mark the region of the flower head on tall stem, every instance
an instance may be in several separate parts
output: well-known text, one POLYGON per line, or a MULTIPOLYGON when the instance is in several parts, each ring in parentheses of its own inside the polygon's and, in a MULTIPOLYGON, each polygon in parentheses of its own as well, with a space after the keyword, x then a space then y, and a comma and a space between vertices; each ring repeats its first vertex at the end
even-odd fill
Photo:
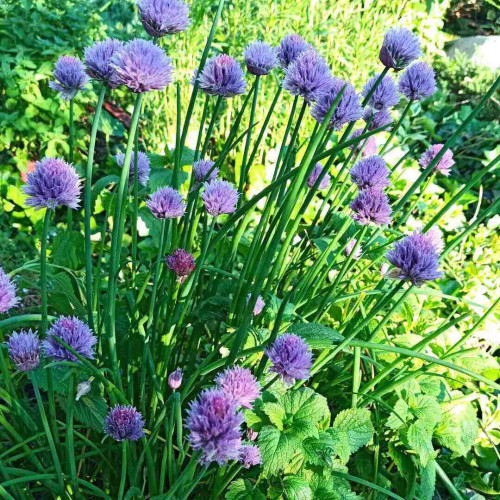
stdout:
POLYGON ((248 469, 253 466, 258 465, 262 463, 262 459, 260 450, 259 450, 258 446, 252 445, 242 446, 240 453, 240 458, 239 460, 244 468, 248 469))
POLYGON ((115 405, 109 412, 105 420, 105 433, 115 440, 118 441, 127 441, 125 440, 136 441, 145 435, 143 428, 145 424, 144 420, 140 412, 134 407, 130 405, 115 405))
POLYGON ((19 332, 13 332, 8 339, 8 349, 11 360, 14 362, 18 370, 23 371, 29 371, 34 369, 40 364, 40 356, 41 344, 37 332, 30 329, 28 330, 22 330, 19 332))
MULTIPOLYGON (((143 186, 147 185, 149 178, 151 169, 150 165, 150 161, 147 155, 143 152, 139 151, 137 155, 137 171, 138 183, 143 186)), ((129 169, 130 169, 129 179, 129 183, 132 184, 134 183, 135 171, 135 152, 132 152, 129 169)), ((115 157, 118 166, 123 167, 125 155, 122 153, 118 153, 115 157)))
POLYGON ((238 199, 238 192, 232 183, 223 180, 215 179, 210 182, 205 184, 205 188, 201 197, 208 213, 215 217, 222 214, 229 214, 235 212, 238 199))
POLYGON ((62 56, 57 60, 53 73, 54 81, 49 82, 49 85, 52 90, 59 92, 62 98, 63 99, 68 101, 74 98, 79 90, 83 90, 88 82, 89 78, 85 71, 85 68, 82 62, 77 58, 70 56, 62 56))
POLYGON ((197 183, 205 182, 209 182, 217 178, 220 170, 216 167, 212 169, 215 163, 214 161, 210 160, 200 160, 193 163, 193 171, 194 177, 197 183))
POLYGON ((183 377, 183 372, 181 368, 177 368, 175 371, 170 373, 168 377, 168 384, 171 389, 175 390, 179 388, 181 386, 183 377))
MULTIPOLYGON (((313 188, 322 172, 324 167, 318 162, 314 167, 307 181, 307 185, 309 188, 313 188)), ((329 187, 331 178, 327 172, 319 183, 318 190, 323 190, 329 187)))
MULTIPOLYGON (((448 149, 434 167, 434 171, 440 172, 442 175, 448 176, 450 172, 451 168, 455 163, 453 159, 453 152, 449 149, 448 149)), ((428 167, 445 145, 441 144, 436 144, 429 147, 422 155, 419 160, 419 164, 425 169, 428 167)))
POLYGON ((248 409, 252 408, 252 404, 260 395, 260 385, 249 369, 240 367, 235 367, 227 369, 216 377, 216 387, 234 399, 238 405, 248 409))
POLYGON ((92 46, 85 48, 84 55, 84 61, 87 74, 95 80, 102 82, 110 87, 114 87, 115 85, 113 79, 115 72, 111 64, 112 57, 117 52, 123 49, 123 44, 121 41, 110 38, 103 41, 94 43, 92 46))
POLYGON ((23 189, 28 198, 25 203, 38 209, 47 208, 53 210, 62 205, 74 209, 78 208, 81 189, 81 185, 80 180, 74 168, 63 160, 58 158, 51 158, 47 157, 42 160, 35 163, 35 170, 27 175, 27 182, 23 189))
POLYGON ((424 62, 417 62, 408 67, 402 74, 399 80, 399 90, 409 101, 421 100, 433 94, 436 90, 436 86, 434 70, 429 65, 424 62))
POLYGON ((226 54, 220 54, 207 60, 204 67, 201 72, 197 77, 201 90, 207 94, 221 96, 226 98, 245 93, 246 88, 246 82, 242 68, 239 62, 232 57, 226 54))
POLYGON ((185 250, 183 249, 176 249, 172 254, 166 257, 166 263, 168 268, 176 274, 180 283, 183 283, 196 267, 194 256, 185 250))
POLYGON ((381 190, 372 188, 361 190, 356 198, 351 204, 351 208, 353 211, 352 218, 362 225, 374 224, 375 225, 382 225, 389 224, 391 220, 391 210, 388 198, 381 190))
POLYGON ((183 202, 182 195, 175 189, 166 185, 166 187, 160 188, 150 196, 146 203, 155 218, 162 219, 171 219, 181 217, 185 214, 186 204, 183 202))
MULTIPOLYGON (((372 94, 367 104, 378 111, 397 105, 399 101, 399 98, 396 84, 392 77, 387 75, 382 78, 372 94)), ((364 85, 362 93, 363 97, 366 97, 371 91, 380 76, 381 75, 375 75, 364 85)))
POLYGON ((18 304, 19 300, 16 294, 16 285, 12 281, 6 272, 0 266, 0 313, 5 313, 18 304))
POLYGON ((273 68, 277 65, 277 56, 276 49, 263 41, 256 41, 247 46, 244 52, 244 57, 247 68, 251 74, 259 76, 264 76, 270 73, 273 68))
POLYGON ((156 45, 152 42, 141 39, 134 39, 127 43, 122 50, 115 52, 111 59, 111 65, 115 72, 114 81, 117 85, 125 85, 130 90, 135 93, 142 93, 154 90, 162 90, 170 84, 173 80, 171 58, 167 56, 163 49, 156 45))
POLYGON ((190 26, 189 9, 189 5, 182 0, 139 0, 137 2, 142 23, 145 30, 148 34, 156 38, 185 31, 190 26))
MULTIPOLYGON (((374 134, 366 139, 362 140, 355 145, 351 145, 349 149, 353 149, 357 152, 360 152, 361 156, 366 157, 375 155, 377 152, 377 145, 376 140, 374 134)), ((349 138, 349 140, 355 139, 361 135, 365 131, 361 128, 354 131, 349 138)))
POLYGON ((405 28, 391 28, 386 32, 379 55, 380 60, 385 67, 394 69, 397 71, 402 70, 421 55, 419 40, 411 31, 405 28))
POLYGON ((285 69, 299 57, 304 52, 313 48, 303 39, 303 38, 296 34, 289 34, 282 39, 277 50, 277 56, 282 68, 285 69))
POLYGON ((376 111, 371 108, 366 108, 363 115, 363 118, 366 123, 370 123, 368 130, 374 130, 389 124, 393 121, 393 119, 388 109, 383 109, 379 111, 376 111))
POLYGON ((350 171, 351 179, 358 187, 359 189, 374 188, 381 190, 389 185, 390 185, 389 176, 389 171, 384 160, 380 156, 374 155, 358 161, 350 171))

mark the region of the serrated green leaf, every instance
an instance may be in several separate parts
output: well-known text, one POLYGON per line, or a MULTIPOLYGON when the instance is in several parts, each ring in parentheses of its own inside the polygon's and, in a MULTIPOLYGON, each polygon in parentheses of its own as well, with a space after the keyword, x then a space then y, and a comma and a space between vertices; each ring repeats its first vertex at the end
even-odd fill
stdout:
POLYGON ((310 437, 318 437, 319 433, 317 428, 314 422, 303 419, 293 421, 291 426, 288 431, 291 434, 301 440, 310 437))
POLYGON ((284 469, 296 453, 301 450, 301 443, 299 439, 286 433, 281 431, 275 427, 267 426, 260 431, 258 443, 262 458, 263 469, 262 471, 263 477, 268 477, 277 474, 280 470, 284 469))
POLYGON ((394 404, 394 411, 390 415, 385 425, 391 429, 395 430, 399 428, 405 424, 407 420, 409 407, 405 401, 400 399, 394 404))
POLYGON ((432 500, 434 495, 436 479, 436 464, 435 460, 429 460, 426 466, 421 468, 420 476, 421 476, 419 492, 419 500, 432 500))
POLYGON ((51 260, 54 264, 76 270, 83 268, 85 258, 84 251, 84 236, 79 232, 66 230, 57 234, 52 243, 51 247, 52 251, 51 260))
POLYGON ((336 454, 339 458, 342 464, 346 464, 348 461, 351 454, 351 450, 348 436, 346 431, 335 428, 331 428, 326 431, 331 438, 330 445, 336 454))
POLYGON ((329 444, 330 440, 322 439, 321 438, 325 433, 321 433, 319 438, 310 437, 304 440, 303 445, 304 457, 307 462, 314 465, 325 466, 331 466, 333 458, 335 454, 333 447, 329 444))
MULTIPOLYGON (((97 390, 94 390, 89 393, 78 400, 74 402, 74 416, 77 421, 83 424, 87 427, 97 431, 102 432, 104 428, 104 423, 108 410, 107 403, 97 390)), ((58 399, 64 409, 67 405, 67 397, 58 394, 58 399)))
POLYGON ((37 385, 41 388, 46 391, 48 390, 48 381, 47 379, 49 371, 52 373, 52 382, 54 391, 62 394, 67 394, 69 381, 70 371, 56 366, 45 368, 40 366, 31 372, 31 376, 35 378, 37 385))
POLYGON ((312 500, 312 492, 307 481, 305 479, 298 476, 287 476, 283 481, 284 488, 287 500, 312 500))
POLYGON ((316 423, 331 416, 326 398, 320 395, 310 388, 302 388, 297 390, 287 392, 278 399, 282 405, 287 415, 293 416, 293 420, 307 420, 316 423))
POLYGON ((418 460, 424 468, 430 460, 434 459, 437 454, 434 449, 432 443, 432 427, 426 421, 418 420, 409 426, 407 435, 408 443, 411 449, 417 453, 418 460))
POLYGON ((231 483, 225 496, 226 500, 265 500, 265 496, 262 494, 258 488, 254 487, 250 481, 246 479, 239 479, 231 483))
POLYGON ((412 458, 406 451, 398 447, 391 441, 388 448, 389 456, 393 459, 396 466, 399 472, 405 479, 408 484, 412 483, 416 475, 416 469, 415 464, 412 458))
POLYGON ((311 348, 327 348, 332 346, 332 345, 340 343, 344 338, 340 333, 333 329, 320 324, 312 323, 298 323, 290 326, 287 330, 289 333, 293 333, 303 338, 311 348))
POLYGON ((351 454, 355 452, 360 448, 370 442, 372 438, 374 430, 371 421, 369 410, 360 408, 352 408, 340 412, 336 417, 333 426, 333 428, 346 433, 349 444, 351 454))
POLYGON ((286 414, 284 408, 278 403, 273 402, 269 402, 262 405, 262 409, 269 419, 278 429, 283 430, 283 423, 285 419, 286 414))
POLYGON ((411 398, 410 407, 413 414, 418 418, 422 420, 425 420, 430 423, 428 424, 433 426, 441 420, 441 409, 439 404, 436 399, 432 396, 426 395, 419 395, 414 398, 411 398))

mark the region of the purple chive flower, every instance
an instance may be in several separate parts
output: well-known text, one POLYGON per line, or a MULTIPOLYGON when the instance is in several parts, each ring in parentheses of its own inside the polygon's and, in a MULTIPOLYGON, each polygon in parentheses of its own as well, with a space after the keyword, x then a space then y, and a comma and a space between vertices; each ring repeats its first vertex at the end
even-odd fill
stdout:
POLYGON ((145 424, 144 420, 140 412, 134 406, 116 405, 109 412, 105 420, 105 433, 117 441, 123 441, 127 440, 136 441, 145 435, 143 428, 145 424))
POLYGON ((205 190, 201 197, 204 203, 206 209, 209 214, 215 217, 221 214, 227 214, 232 213, 236 210, 236 206, 238 199, 238 192, 232 183, 223 180, 215 179, 210 182, 205 184, 205 190))
POLYGON ((399 92, 405 96, 409 100, 420 100, 433 94, 436 90, 436 86, 434 70, 429 65, 424 62, 417 62, 408 67, 402 74, 399 80, 399 92))
POLYGON ((27 175, 27 182, 23 189, 24 193, 29 196, 25 204, 35 207, 37 210, 45 207, 54 210, 59 206, 63 205, 73 209, 78 208, 81 188, 80 180, 74 168, 63 160, 58 158, 51 158, 47 157, 42 160, 35 163, 35 170, 27 175))
POLYGON ((225 54, 221 54, 207 60, 201 74, 197 76, 200 88, 208 95, 216 95, 228 98, 244 93, 246 89, 246 83, 241 65, 231 56, 225 54))
POLYGON ((315 101, 329 90, 332 78, 330 70, 324 59, 315 50, 308 50, 298 56, 296 60, 289 65, 285 71, 285 76, 282 85, 284 89, 289 91, 293 95, 298 95, 305 98, 309 102, 315 101))
MULTIPOLYGON (((318 162, 314 167, 307 181, 307 185, 309 188, 313 188, 323 170, 323 166, 318 162)), ((326 173, 319 184, 318 189, 323 190, 329 187, 331 178, 330 179, 330 174, 326 173)))
POLYGON ((5 271, 0 266, 0 313, 4 313, 14 307, 18 304, 19 300, 16 295, 16 285, 12 281, 5 271))
MULTIPOLYGON (((345 253, 348 257, 351 254, 357 242, 357 238, 352 238, 348 243, 345 248, 345 253)), ((359 260, 362 254, 362 247, 363 246, 359 245, 352 257, 353 257, 354 260, 359 260)))
POLYGON ((373 130, 384 126, 390 124, 393 120, 393 119, 388 109, 383 109, 376 112, 370 108, 366 108, 364 112, 363 118, 366 123, 370 122, 369 130, 373 130))
POLYGON ((84 62, 86 67, 86 71, 89 76, 97 81, 101 81, 111 87, 115 86, 113 79, 115 71, 111 65, 111 59, 115 53, 123 49, 123 43, 118 40, 110 38, 100 42, 97 42, 89 47, 85 48, 84 55, 84 62))
POLYGON ((403 28, 391 28, 386 32, 381 49, 380 48, 379 58, 383 65, 388 68, 392 68, 398 71, 404 68, 421 55, 420 47, 418 38, 410 30, 403 28))
POLYGON ((202 392, 198 398, 190 404, 186 425, 190 432, 189 439, 191 445, 195 451, 202 451, 201 462, 206 465, 214 461, 221 465, 225 464, 228 460, 239 460, 241 445, 241 424, 243 420, 243 414, 237 411, 237 403, 222 391, 217 389, 209 389, 202 392))
POLYGON ((177 368, 174 372, 170 373, 168 377, 168 384, 171 389, 175 390, 179 388, 181 386, 183 377, 183 372, 181 368, 177 368))
POLYGON ((277 50, 277 54, 281 67, 285 69, 292 63, 296 60, 299 55, 308 50, 312 47, 299 36, 300 35, 291 34, 284 37, 281 41, 279 46, 277 50))
POLYGON ((215 381, 218 389, 228 396, 234 399, 238 406, 241 406, 248 409, 252 408, 252 402, 260 396, 260 386, 257 380, 252 374, 249 369, 240 367, 233 367, 224 371, 217 376, 215 381))
MULTIPOLYGON (((265 306, 265 302, 261 296, 259 295, 256 300, 253 310, 253 315, 256 316, 260 314, 265 306)), ((250 300, 252 294, 248 294, 247 297, 247 304, 250 300)))
POLYGON ((332 77, 329 90, 326 94, 321 95, 317 100, 311 111, 312 116, 319 122, 322 123, 336 98, 345 85, 345 89, 330 120, 328 128, 333 128, 337 130, 341 129, 343 125, 349 122, 358 120, 362 115, 362 109, 359 97, 352 85, 347 82, 337 78, 332 77))
POLYGON ((114 80, 117 85, 126 85, 133 93, 141 93, 153 90, 162 90, 173 81, 171 58, 167 56, 163 49, 153 43, 153 42, 140 39, 134 39, 127 43, 122 50, 118 51, 111 57, 111 65, 115 72, 114 80))
POLYGON ((300 337, 296 335, 286 333, 276 339, 272 346, 265 351, 267 356, 271 359, 272 365, 269 371, 279 374, 283 379, 286 385, 292 385, 297 380, 304 380, 310 377, 310 369, 312 365, 312 355, 306 342, 300 337))
POLYGON ((429 237, 420 233, 416 232, 397 242, 392 250, 389 251, 386 256, 389 261, 396 269, 390 273, 391 277, 397 278, 410 281, 413 285, 419 286, 426 281, 437 279, 443 275, 438 269, 439 263, 439 258, 435 248, 429 237))
POLYGON ((144 29, 150 35, 156 38, 162 37, 169 34, 173 34, 184 31, 190 25, 189 12, 189 6, 183 0, 138 0, 138 7, 144 29))
POLYGON ((149 207, 155 218, 162 219, 171 219, 181 217, 184 215, 186 207, 185 203, 183 202, 181 194, 174 188, 167 186, 159 189, 151 195, 146 203, 148 207, 149 207))
MULTIPOLYGON (((442 173, 443 175, 448 176, 451 168, 455 163, 453 159, 453 152, 448 149, 434 167, 434 170, 442 173)), ((422 155, 419 160, 419 164, 425 169, 429 166, 434 159, 444 146, 443 144, 436 144, 429 147, 422 155)))
POLYGON ((373 188, 381 190, 391 184, 388 178, 389 174, 389 171, 384 160, 379 156, 375 155, 362 159, 356 163, 350 172, 352 182, 356 184, 359 189, 373 188))
POLYGON ((172 254, 166 257, 166 263, 168 268, 174 272, 177 276, 180 283, 183 283, 196 267, 195 260, 192 254, 183 249, 176 249, 172 254))
POLYGON ((432 226, 426 233, 422 233, 422 236, 428 240, 434 248, 437 254, 441 254, 444 248, 443 233, 437 228, 432 226))
POLYGON ((261 76, 267 75, 277 64, 277 54, 275 48, 264 42, 260 41, 256 41, 247 46, 244 52, 244 57, 247 68, 251 74, 261 76))
MULTIPOLYGON (((391 76, 385 76, 378 85, 368 101, 368 105, 377 110, 385 109, 397 105, 399 100, 396 83, 391 76)), ((362 94, 365 98, 369 93, 378 79, 380 75, 375 75, 364 85, 362 94)))
MULTIPOLYGON (((148 182, 150 174, 151 169, 150 165, 150 161, 147 155, 143 152, 139 151, 137 157, 137 163, 138 171, 137 175, 139 184, 145 186, 148 182)), ((132 152, 130 163, 129 183, 132 184, 134 183, 135 171, 135 152, 132 152)), ((118 166, 123 167, 125 155, 122 153, 118 153, 115 157, 118 166)))
POLYGON ((88 82, 89 78, 85 71, 85 68, 82 62, 77 58, 69 56, 62 56, 57 60, 53 74, 55 81, 49 82, 50 88, 55 91, 60 92, 62 99, 69 101, 74 98, 79 90, 83 90, 88 82))
POLYGON ((199 160, 193 164, 193 169, 194 177, 197 183, 203 182, 205 181, 209 182, 213 180, 217 177, 219 173, 219 169, 217 167, 213 169, 211 168, 216 164, 211 160, 199 160), (212 170, 209 175, 208 173, 212 169, 212 170))
POLYGON ((258 465, 262 463, 261 453, 258 446, 252 445, 247 446, 242 446, 240 452, 240 456, 239 460, 244 468, 248 469, 253 466, 258 465))
POLYGON ((34 369, 40 364, 40 351, 41 345, 40 340, 36 331, 34 332, 30 329, 28 330, 22 330, 19 332, 13 332, 8 341, 8 349, 11 360, 14 362, 18 370, 25 371, 29 371, 34 369))
POLYGON ((59 338, 75 350, 80 355, 89 359, 94 359, 94 346, 97 342, 97 338, 92 333, 92 331, 87 324, 75 317, 68 317, 62 316, 52 324, 50 328, 47 332, 47 337, 43 342, 44 351, 47 356, 57 361, 79 361, 75 355, 60 344, 55 338, 59 338))
POLYGON ((376 225, 380 225, 389 224, 391 220, 391 210, 388 198, 380 189, 369 188, 360 191, 356 199, 352 202, 350 206, 353 211, 352 218, 360 224, 365 225, 372 223, 376 225))
MULTIPOLYGON (((366 139, 361 140, 358 144, 350 146, 350 149, 355 149, 355 151, 360 153, 363 157, 368 156, 374 156, 377 152, 377 146, 375 136, 371 135, 366 139)), ((359 128, 354 131, 349 138, 350 140, 354 139, 358 137, 363 133, 363 129, 359 128)))

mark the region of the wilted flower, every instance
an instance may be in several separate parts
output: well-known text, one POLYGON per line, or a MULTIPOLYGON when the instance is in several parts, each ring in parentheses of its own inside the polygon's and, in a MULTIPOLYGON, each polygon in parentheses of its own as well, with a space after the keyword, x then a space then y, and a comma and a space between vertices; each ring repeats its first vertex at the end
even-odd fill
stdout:
POLYGON ((79 401, 81 397, 82 397, 89 393, 91 389, 91 380, 87 380, 89 381, 84 381, 78 384, 77 387, 77 391, 75 399, 77 401, 79 401))
POLYGON ((205 181, 210 182, 208 181, 214 180, 218 175, 219 171, 218 167, 212 168, 215 163, 211 160, 199 160, 193 164, 193 171, 195 180, 199 183, 205 181), (208 173, 212 169, 212 170, 209 175, 208 173))
POLYGON ((369 188, 361 191, 359 193, 355 200, 350 205, 353 211, 352 218, 362 225, 367 225, 371 223, 378 225, 390 224, 391 218, 391 210, 388 198, 380 189, 369 188))
POLYGON ((345 81, 334 77, 333 76, 330 82, 330 87, 327 93, 320 96, 317 100, 311 111, 312 116, 319 122, 322 123, 336 98, 341 90, 345 87, 344 91, 330 120, 328 127, 338 130, 345 124, 349 122, 358 120, 362 115, 362 109, 359 97, 352 85, 345 81))
POLYGON ((436 279, 442 276, 442 273, 438 271, 439 261, 438 254, 430 238, 418 232, 417 232, 402 239, 395 244, 394 248, 387 253, 387 258, 392 265, 397 269, 390 273, 391 277, 398 278, 402 280, 409 280, 413 285, 420 286, 423 282, 436 279))
POLYGON ((259 433, 254 430, 250 427, 248 427, 246 432, 246 436, 249 441, 254 442, 257 438, 259 433))
POLYGON ((76 317, 68 317, 62 316, 52 324, 50 328, 47 332, 47 336, 43 343, 44 352, 49 357, 57 361, 79 361, 75 355, 60 344, 55 338, 59 338, 67 344, 79 354, 84 357, 94 360, 94 346, 97 342, 97 337, 92 335, 92 331, 87 324, 76 317))
POLYGON ((330 70, 324 59, 315 50, 308 50, 298 56, 296 60, 289 65, 285 71, 285 76, 282 85, 284 89, 289 91, 293 95, 298 95, 305 98, 308 101, 315 101, 329 90, 332 78, 330 70))
POLYGON ((238 198, 238 192, 232 183, 223 180, 215 179, 210 182, 205 184, 205 189, 201 197, 204 203, 206 209, 209 214, 215 217, 221 214, 226 214, 233 213, 236 209, 238 198))
POLYGON ((245 49, 244 54, 245 61, 248 71, 252 74, 260 76, 267 75, 277 64, 277 54, 275 48, 264 42, 260 41, 257 41, 252 43, 245 49))
POLYGON ((216 461, 219 465, 223 465, 229 460, 239 460, 241 445, 241 424, 243 420, 243 414, 237 411, 237 403, 222 391, 217 389, 209 389, 202 392, 198 398, 190 404, 186 425, 190 431, 189 441, 193 449, 202 452, 201 463, 206 464, 216 461))
POLYGON ((380 268, 380 274, 383 276, 385 276, 387 273, 390 267, 388 263, 383 263, 380 268))
MULTIPOLYGON (((453 152, 449 149, 448 149, 434 167, 434 170, 442 173, 443 175, 448 176, 451 168, 455 163, 453 159, 453 152)), ((443 144, 436 144, 429 147, 422 155, 419 160, 419 163, 424 169, 428 167, 434 159, 444 146, 443 144)))
MULTIPOLYGON (((314 167, 307 181, 307 185, 309 188, 313 188, 323 170, 323 166, 318 162, 314 167)), ((328 188, 330 181, 330 176, 327 172, 319 183, 318 189, 321 190, 328 188)))
POLYGON ((183 249, 176 249, 172 254, 166 257, 166 263, 168 268, 174 272, 177 276, 180 283, 184 282, 188 275, 189 276, 196 266, 194 256, 185 250, 183 249))
POLYGON ((366 108, 364 112, 363 119, 368 123, 370 121, 369 130, 373 130, 384 126, 390 124, 393 120, 389 110, 385 109, 376 112, 370 108, 366 108))
POLYGON ((128 440, 135 441, 144 436, 144 432, 143 428, 145 423, 140 412, 134 406, 116 405, 109 412, 105 420, 105 433, 117 441, 123 441, 128 440))
MULTIPOLYGON (((348 257, 352 252, 357 242, 357 238, 352 238, 347 244, 345 248, 345 252, 348 257)), ((355 260, 359 260, 362 254, 362 247, 363 246, 359 245, 352 257, 355 260)))
POLYGON ((30 329, 28 330, 22 330, 19 332, 13 332, 8 339, 8 349, 10 357, 15 364, 18 370, 25 371, 29 371, 34 369, 40 364, 40 351, 41 345, 40 340, 36 331, 34 332, 30 329))
POLYGON ((174 372, 170 373, 168 377, 168 384, 171 389, 175 390, 179 388, 181 386, 183 377, 183 372, 181 368, 177 368, 174 372))
POLYGON ((111 65, 115 72, 114 80, 116 84, 127 86, 133 93, 141 93, 153 90, 162 90, 173 81, 171 58, 167 56, 163 49, 156 45, 152 42, 141 39, 134 39, 127 43, 124 48, 113 55, 111 61, 111 65))
POLYGON ((138 0, 138 6, 143 26, 146 32, 150 35, 157 38, 170 34, 174 34, 186 30, 190 24, 189 13, 189 6, 183 0, 138 0))
POLYGON ((282 39, 278 48, 277 53, 278 59, 282 68, 286 69, 290 64, 296 60, 299 55, 308 50, 312 47, 299 36, 300 35, 291 34, 286 36, 282 39))
POLYGON ((265 351, 272 363, 270 371, 279 374, 283 379, 286 385, 292 385, 297 380, 303 380, 309 378, 312 364, 312 354, 309 350, 307 343, 300 337, 296 335, 286 333, 276 339, 272 346, 265 351))
POLYGON ((441 254, 444 248, 443 234, 442 234, 441 230, 435 227, 431 227, 426 233, 421 233, 423 237, 427 239, 431 244, 434 248, 437 254, 441 254))
MULTIPOLYGON (((253 310, 253 315, 256 316, 260 314, 265 306, 265 302, 261 296, 259 295, 256 300, 253 310)), ((247 297, 247 304, 250 300, 252 294, 248 294, 247 297)))
POLYGON ((200 88, 208 95, 218 95, 224 97, 232 97, 239 94, 243 94, 246 89, 246 83, 241 65, 231 56, 224 54, 220 54, 207 60, 201 74, 197 76, 200 88))
POLYGON ((253 466, 261 464, 262 462, 261 454, 258 446, 252 445, 247 446, 242 446, 240 453, 240 458, 239 460, 244 468, 247 469, 253 466))
MULTIPOLYGON (((139 151, 137 155, 137 164, 138 170, 137 176, 139 184, 145 186, 148 182, 150 174, 151 169, 150 165, 150 161, 147 155, 143 152, 139 151)), ((135 173, 135 152, 132 152, 130 163, 129 183, 132 184, 134 183, 135 173)), ((125 155, 122 153, 118 153, 115 157, 117 164, 121 167, 123 167, 125 155)))
POLYGON ((123 43, 118 40, 110 38, 103 41, 94 43, 92 46, 85 48, 84 55, 84 60, 87 74, 92 78, 96 80, 101 81, 112 87, 116 85, 113 83, 114 70, 111 64, 112 56, 118 51, 123 50, 123 43))
POLYGON ((64 205, 73 209, 78 208, 81 188, 80 180, 74 168, 63 160, 58 158, 51 158, 47 157, 42 160, 35 163, 35 170, 27 175, 27 182, 23 189, 24 193, 29 196, 25 204, 35 207, 37 210, 45 207, 54 210, 59 206, 64 205))
POLYGON ((4 313, 14 307, 18 304, 19 300, 16 295, 16 285, 12 281, 5 271, 0 266, 0 313, 4 313))
MULTIPOLYGON (((397 91, 397 87, 395 82, 391 76, 384 76, 375 89, 368 102, 368 105, 377 110, 381 110, 387 108, 397 105, 399 101, 399 97, 397 91)), ((362 94, 364 98, 369 94, 380 75, 375 75, 364 86, 362 94)))
POLYGON ((77 58, 69 56, 62 56, 57 60, 53 74, 55 81, 49 82, 49 85, 52 90, 60 92, 62 98, 69 101, 75 97, 78 91, 84 89, 89 80, 89 78, 85 71, 85 68, 82 62, 77 58))
POLYGON ((171 219, 183 216, 185 212, 186 206, 182 199, 182 195, 174 188, 167 186, 166 187, 160 188, 149 197, 149 199, 146 203, 150 209, 155 218, 162 219, 171 219))
POLYGON ((381 49, 380 48, 379 58, 383 65, 389 68, 393 68, 397 71, 402 70, 421 55, 420 47, 418 38, 410 30, 403 28, 391 28, 386 32, 381 49))
MULTIPOLYGON (((360 152, 361 156, 371 156, 377 154, 377 147, 376 140, 374 134, 366 139, 361 140, 358 144, 350 146, 350 150, 354 148, 356 152, 360 152)), ((363 133, 363 129, 359 128, 354 131, 349 138, 349 141, 358 137, 363 133)))
POLYGON ((356 184, 359 189, 374 188, 381 190, 382 189, 390 184, 388 177, 389 175, 389 171, 384 160, 379 156, 375 155, 359 160, 350 171, 351 178, 352 182, 356 184))
POLYGON ((408 100, 420 100, 433 94, 436 90, 436 85, 434 71, 429 65, 424 62, 417 62, 410 66, 404 71, 399 80, 399 90, 408 100))
POLYGON ((252 402, 260 396, 260 385, 249 369, 240 367, 234 367, 225 370, 216 377, 216 382, 217 388, 235 400, 238 405, 248 409, 252 408, 252 402))

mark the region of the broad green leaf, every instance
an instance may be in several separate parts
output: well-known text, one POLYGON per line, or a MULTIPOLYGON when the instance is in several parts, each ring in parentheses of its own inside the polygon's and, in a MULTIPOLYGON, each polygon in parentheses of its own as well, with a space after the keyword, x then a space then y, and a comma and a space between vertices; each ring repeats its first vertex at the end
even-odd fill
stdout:
MULTIPOLYGON (((108 410, 106 402, 96 389, 89 393, 78 400, 74 402, 74 415, 75 419, 87 427, 97 431, 102 432, 104 428, 104 423, 108 410)), ((58 399, 63 407, 66 408, 67 404, 67 397, 58 394, 58 399)))
POLYGON ((41 365, 31 372, 31 373, 39 387, 46 391, 48 390, 48 376, 49 370, 52 374, 52 382, 54 391, 63 394, 67 394, 68 390, 68 382, 70 374, 70 370, 56 366, 45 368, 44 369, 41 365))
POLYGON ((70 231, 66 230, 58 233, 54 239, 51 246, 52 251, 51 260, 53 264, 77 270, 83 268, 85 256, 84 253, 84 238, 81 232, 75 231, 70 231))
POLYGON ((312 500, 312 492, 307 481, 303 478, 298 476, 287 476, 283 481, 284 488, 287 500, 312 500))
MULTIPOLYGON (((165 168, 152 168, 149 181, 149 185, 152 192, 153 192, 162 187, 170 186, 172 182, 173 170, 165 168)), ((179 171, 179 185, 182 185, 188 178, 188 174, 183 171, 179 171)))
POLYGON ((399 472, 405 479, 408 485, 412 483, 416 475, 416 467, 413 458, 404 450, 400 447, 398 447, 392 442, 390 442, 388 448, 389 456, 393 459, 396 466, 399 472))
POLYGON ((331 416, 326 398, 320 395, 310 388, 302 388, 297 390, 289 391, 279 398, 287 415, 292 415, 294 420, 306 420, 317 423, 331 416))
POLYGON ((317 428, 314 422, 303 419, 293 421, 291 426, 288 431, 291 434, 301 440, 310 437, 318 437, 319 433, 317 428))
POLYGON ((411 398, 410 407, 413 414, 418 418, 422 420, 425 420, 430 423, 428 424, 433 426, 440 421, 442 416, 441 411, 440 405, 434 397, 426 395, 420 395, 414 398, 411 398))
POLYGON ((321 433, 319 438, 310 437, 304 440, 303 445, 303 449, 305 460, 313 465, 324 466, 331 466, 334 453, 334 448, 330 445, 331 439, 322 438, 325 433, 321 433))
POLYGON ((344 338, 340 333, 333 329, 316 323, 298 323, 290 326, 287 330, 289 333, 293 333, 303 338, 311 348, 327 348, 332 346, 332 345, 340 343, 344 338))
POLYGON ((436 478, 436 473, 435 460, 429 460, 426 466, 421 468, 421 476, 419 493, 419 500, 432 500, 434 495, 436 478))
POLYGON ((301 450, 301 443, 299 439, 286 433, 281 431, 275 427, 267 426, 260 431, 258 445, 262 455, 263 471, 263 477, 268 477, 277 474, 280 470, 284 469, 296 453, 301 450))
POLYGON ((246 479, 239 479, 231 483, 225 496, 226 500, 265 500, 265 497, 256 486, 255 488, 250 481, 246 479))
POLYGON ((372 438, 374 430, 371 422, 369 409, 352 408, 351 409, 345 410, 337 414, 333 426, 333 428, 346 433, 349 444, 351 454, 355 452, 360 448, 370 442, 372 438))
POLYGON ((264 412, 268 417, 269 419, 278 429, 283 430, 283 424, 286 415, 285 410, 281 404, 273 402, 263 403, 262 408, 264 412))
POLYGON ((351 454, 351 449, 347 432, 333 427, 326 431, 332 440, 329 443, 335 453, 339 458, 342 464, 346 464, 351 454))
POLYGON ((403 399, 399 399, 394 406, 394 411, 390 415, 386 423, 386 426, 394 430, 399 428, 405 424, 407 420, 409 408, 407 404, 403 399))
POLYGON ((417 454, 419 462, 425 467, 430 460, 435 458, 437 454, 434 449, 432 443, 432 428, 426 421, 418 420, 418 421, 410 425, 407 434, 408 444, 417 454))

